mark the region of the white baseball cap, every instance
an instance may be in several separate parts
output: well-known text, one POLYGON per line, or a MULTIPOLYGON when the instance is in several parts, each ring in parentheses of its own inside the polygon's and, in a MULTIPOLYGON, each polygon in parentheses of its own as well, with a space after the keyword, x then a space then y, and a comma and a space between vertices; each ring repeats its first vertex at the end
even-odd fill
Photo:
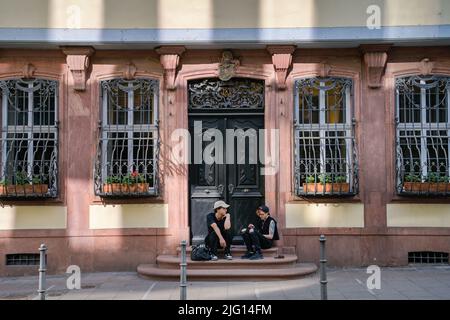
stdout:
POLYGON ((214 204, 214 209, 221 208, 219 207, 226 208, 230 207, 230 205, 226 204, 224 201, 220 200, 221 201, 216 201, 214 204))

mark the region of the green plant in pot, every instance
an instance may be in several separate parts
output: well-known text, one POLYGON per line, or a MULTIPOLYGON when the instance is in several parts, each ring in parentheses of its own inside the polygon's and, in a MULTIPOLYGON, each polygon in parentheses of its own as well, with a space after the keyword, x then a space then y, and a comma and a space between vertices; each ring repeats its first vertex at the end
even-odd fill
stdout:
POLYGON ((415 173, 410 173, 406 175, 404 179, 405 182, 411 182, 409 183, 417 182, 421 182, 421 178, 420 175, 414 174, 415 173))
POLYGON ((319 180, 322 185, 329 183, 332 183, 332 176, 329 174, 320 174, 319 176, 319 180))
POLYGON ((350 188, 345 175, 338 175, 333 177, 333 175, 328 173, 324 173, 319 175, 317 180, 316 176, 310 175, 305 178, 306 182, 303 187, 305 192, 312 193, 319 193, 317 194, 324 193, 348 193, 350 188), (318 179, 319 182, 320 183, 316 183, 318 179))
POLYGON ((347 181, 347 180, 346 176, 340 175, 341 176, 336 176, 334 180, 337 183, 346 183, 347 181))
POLYGON ((148 191, 148 182, 147 184, 143 175, 136 171, 132 172, 127 174, 122 177, 118 175, 114 175, 106 177, 106 182, 104 186, 104 192, 109 193, 126 193, 133 192, 143 193, 148 191))
POLYGON ((28 175, 27 173, 22 171, 23 172, 17 172, 15 178, 16 185, 23 185, 30 184, 30 179, 29 181, 28 175))

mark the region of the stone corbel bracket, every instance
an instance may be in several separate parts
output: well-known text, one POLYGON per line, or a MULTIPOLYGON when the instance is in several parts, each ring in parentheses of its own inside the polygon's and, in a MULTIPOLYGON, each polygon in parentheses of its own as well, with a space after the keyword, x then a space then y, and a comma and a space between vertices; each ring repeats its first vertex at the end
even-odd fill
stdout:
POLYGON ((166 89, 171 90, 176 90, 176 82, 177 68, 179 64, 181 56, 187 49, 183 46, 164 46, 157 49, 156 48, 156 52, 160 55, 160 62, 164 70, 164 80, 166 89))
POLYGON ((374 89, 382 87, 382 78, 384 74, 388 56, 388 52, 391 46, 392 45, 369 45, 365 46, 361 46, 360 48, 364 56, 364 60, 367 76, 368 87, 374 89))
POLYGON ((272 56, 272 62, 275 68, 276 80, 277 88, 281 90, 286 89, 286 80, 289 69, 292 63, 292 55, 296 48, 296 46, 292 46, 286 45, 288 46, 268 46, 267 50, 272 56))
POLYGON ((84 91, 86 88, 86 73, 90 65, 90 56, 92 56, 95 51, 93 47, 63 47, 62 50, 66 56, 66 60, 69 70, 71 71, 74 82, 74 90, 79 91, 84 91))

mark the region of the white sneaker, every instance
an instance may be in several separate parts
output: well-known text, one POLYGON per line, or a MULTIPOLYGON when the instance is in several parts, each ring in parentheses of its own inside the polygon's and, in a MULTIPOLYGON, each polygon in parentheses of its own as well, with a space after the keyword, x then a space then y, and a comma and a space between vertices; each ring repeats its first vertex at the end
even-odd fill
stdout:
POLYGON ((233 259, 231 254, 229 253, 228 253, 224 255, 225 259, 228 260, 232 260, 233 259))
POLYGON ((216 255, 212 254, 211 257, 211 261, 217 261, 218 259, 218 257, 216 255))

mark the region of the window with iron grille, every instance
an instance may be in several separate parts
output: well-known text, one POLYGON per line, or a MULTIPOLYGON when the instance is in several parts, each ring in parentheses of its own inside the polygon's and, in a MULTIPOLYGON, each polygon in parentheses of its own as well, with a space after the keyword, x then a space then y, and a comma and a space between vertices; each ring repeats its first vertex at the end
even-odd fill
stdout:
POLYGON ((13 197, 57 197, 57 184, 58 155, 57 151, 58 131, 58 98, 57 81, 38 79, 13 79, 0 81, 2 116, 1 169, 0 197, 4 198, 13 197))
POLYGON ((101 120, 99 127, 99 139, 98 154, 95 169, 95 194, 102 196, 143 196, 156 195, 158 190, 157 167, 159 143, 158 128, 158 98, 159 86, 158 81, 150 79, 127 80, 123 79, 114 79, 101 82, 102 97, 101 120))
MULTIPOLYGON (((40 261, 40 254, 30 253, 20 253, 18 254, 7 254, 6 257, 6 265, 9 266, 20 266, 35 265, 39 265, 40 261)), ((45 255, 45 259, 47 262, 47 255, 45 255)))
POLYGON ((397 190, 399 194, 409 195, 450 195, 449 163, 450 141, 450 125, 449 102, 450 77, 436 76, 410 76, 396 79, 396 112, 397 178, 397 190))
POLYGON ((421 252, 408 252, 408 263, 427 264, 448 264, 449 262, 449 253, 445 252, 440 252, 425 251, 421 252))
POLYGON ((297 195, 352 195, 357 193, 357 169, 352 102, 352 80, 343 78, 307 78, 296 80, 295 85, 295 117, 294 124, 295 146, 295 190, 297 195))

